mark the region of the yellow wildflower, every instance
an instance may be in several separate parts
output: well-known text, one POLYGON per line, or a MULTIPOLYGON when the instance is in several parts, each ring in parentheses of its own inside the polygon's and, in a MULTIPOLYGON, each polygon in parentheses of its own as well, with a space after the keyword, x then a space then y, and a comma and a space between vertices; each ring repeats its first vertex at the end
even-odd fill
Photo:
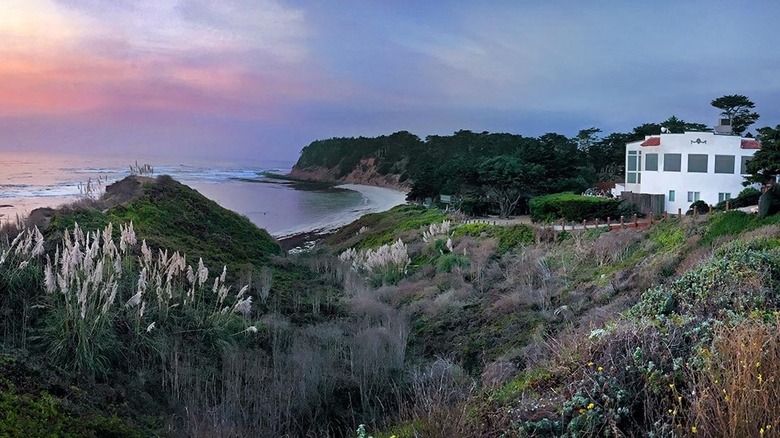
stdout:
POLYGON ((594 403, 590 403, 587 407, 588 410, 592 409, 596 406, 595 405, 594 403))
POLYGON ((603 367, 600 366, 596 369, 600 372, 603 371, 603 367))
POLYGON ((692 426, 691 428, 691 432, 695 434, 696 432, 697 434, 697 428, 696 426, 692 426))
POLYGON ((588 367, 592 367, 594 364, 593 362, 588 362, 588 367))

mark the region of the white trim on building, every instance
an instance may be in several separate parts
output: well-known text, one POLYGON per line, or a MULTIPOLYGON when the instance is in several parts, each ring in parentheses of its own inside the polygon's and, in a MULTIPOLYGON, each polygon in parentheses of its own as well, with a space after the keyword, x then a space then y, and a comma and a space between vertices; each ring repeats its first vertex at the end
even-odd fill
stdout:
POLYGON ((686 132, 682 134, 666 134, 648 136, 642 141, 626 144, 626 153, 625 190, 636 193, 659 194, 665 195, 664 210, 673 213, 680 209, 685 213, 694 200, 701 200, 713 205, 726 197, 736 197, 743 188, 745 166, 760 145, 755 139, 709 132, 686 132))

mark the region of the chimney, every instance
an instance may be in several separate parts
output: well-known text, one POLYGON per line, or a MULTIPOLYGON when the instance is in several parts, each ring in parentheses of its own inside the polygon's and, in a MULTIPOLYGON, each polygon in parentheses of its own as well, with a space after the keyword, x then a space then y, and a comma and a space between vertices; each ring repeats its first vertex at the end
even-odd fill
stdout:
POLYGON ((732 134, 732 119, 729 117, 722 117, 718 119, 718 124, 715 128, 715 132, 721 134, 732 134))

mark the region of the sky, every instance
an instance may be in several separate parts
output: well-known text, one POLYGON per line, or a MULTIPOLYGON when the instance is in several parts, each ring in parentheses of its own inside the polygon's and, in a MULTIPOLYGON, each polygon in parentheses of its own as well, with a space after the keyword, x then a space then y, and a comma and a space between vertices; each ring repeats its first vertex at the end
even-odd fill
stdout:
POLYGON ((780 124, 780 32, 776 24, 780 1, 522 1, 236 0, 0 0, 0 151, 39 151, 83 154, 263 161, 296 159, 301 149, 315 139, 348 136, 374 136, 406 130, 419 136, 446 135, 461 129, 537 136, 552 131, 571 136, 594 125, 605 133, 629 131, 641 123, 659 122, 673 115, 690 122, 714 124, 719 113, 708 102, 725 94, 745 94, 753 100, 761 117, 755 127, 780 124))

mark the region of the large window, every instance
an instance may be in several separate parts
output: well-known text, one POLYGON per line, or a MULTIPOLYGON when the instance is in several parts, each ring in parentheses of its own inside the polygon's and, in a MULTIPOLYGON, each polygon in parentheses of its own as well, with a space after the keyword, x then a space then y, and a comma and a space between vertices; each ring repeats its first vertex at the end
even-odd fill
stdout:
POLYGON ((721 174, 733 174, 735 167, 735 156, 731 155, 715 155, 715 165, 714 172, 721 174))
POLYGON ((708 165, 708 155, 704 154, 688 154, 688 173, 706 173, 708 165))
POLYGON ((645 155, 645 170, 648 171, 657 171, 658 169, 658 154, 656 153, 649 153, 645 155))
POLYGON ((669 191, 668 200, 670 202, 675 202, 675 197, 676 195, 675 190, 671 190, 669 191))
POLYGON ((725 192, 721 192, 718 196, 718 202, 722 202, 731 199, 731 193, 725 192))
POLYGON ((750 156, 742 156, 741 159, 741 169, 740 174, 744 175, 748 174, 747 167, 746 169, 747 163, 754 157, 750 156))
POLYGON ((628 151, 627 160, 627 175, 626 182, 633 184, 641 184, 641 151, 628 151))
POLYGON ((663 163, 663 170, 667 172, 681 172, 681 154, 664 154, 663 163))
POLYGON ((699 200, 700 198, 700 192, 692 192, 690 191, 686 194, 688 194, 688 202, 690 202, 692 203, 699 200))

